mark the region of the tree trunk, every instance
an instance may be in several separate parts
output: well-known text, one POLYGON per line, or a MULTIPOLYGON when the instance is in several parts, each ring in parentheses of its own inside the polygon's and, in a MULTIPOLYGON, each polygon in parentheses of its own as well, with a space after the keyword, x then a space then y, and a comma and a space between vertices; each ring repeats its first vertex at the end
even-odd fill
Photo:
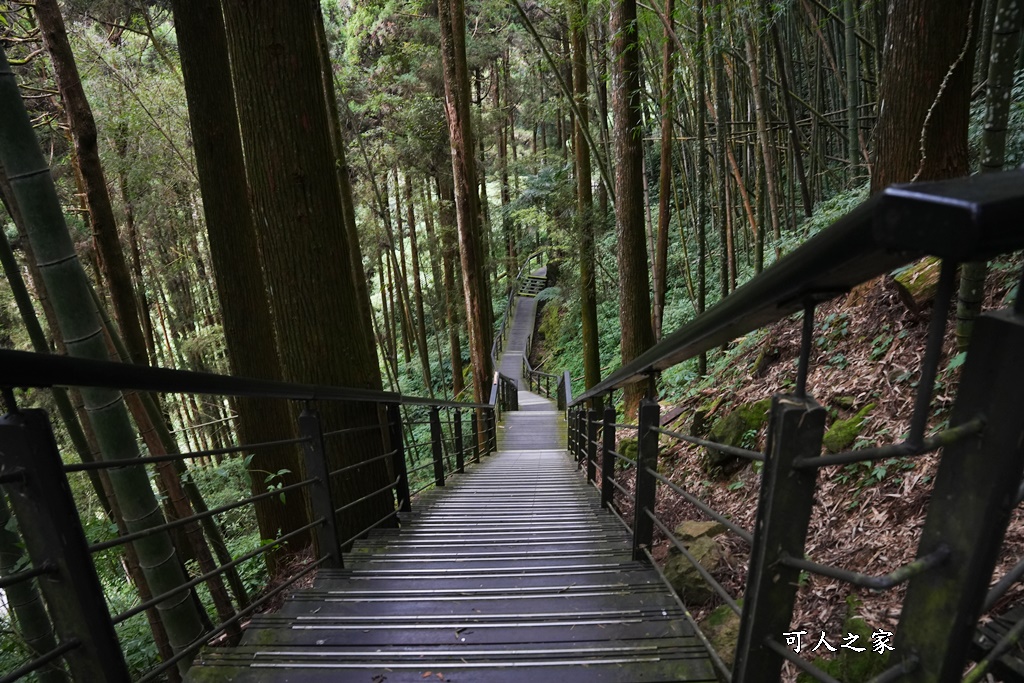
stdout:
POLYGON ((111 202, 98 151, 96 125, 75 62, 56 0, 37 0, 36 14, 43 40, 54 67, 54 74, 68 118, 77 162, 80 169, 94 239, 118 324, 122 330, 131 355, 131 362, 145 365, 147 361, 145 338, 141 328, 131 280, 119 239, 111 202))
POLYGON ((969 169, 967 139, 973 55, 972 44, 978 32, 974 0, 957 0, 945 3, 940 13, 929 0, 907 0, 894 4, 889 10, 880 88, 879 114, 875 132, 875 154, 870 191, 877 192, 894 183, 935 180, 966 175, 969 169))
MULTIPOLYGON (((989 48, 991 55, 988 62, 985 124, 982 139, 981 168, 982 174, 1002 171, 1005 161, 1005 143, 1016 61, 1024 13, 1016 0, 998 0, 994 11, 993 30, 989 48)), ((975 320, 981 311, 988 262, 980 261, 962 264, 958 300, 956 334, 958 348, 962 350, 967 348, 975 320)))
MULTIPOLYGON (((707 180, 706 143, 706 58, 706 29, 704 17, 704 0, 697 0, 696 4, 697 46, 696 70, 697 148, 695 157, 698 179, 697 206, 697 239, 698 243, 697 290, 697 313, 701 314, 706 310, 707 298, 707 276, 706 271, 707 249, 706 231, 707 215, 707 180)), ((698 357, 698 374, 703 377, 707 372, 707 353, 703 352, 698 357)))
POLYGON ((413 191, 411 176, 405 175, 405 198, 410 241, 410 254, 412 265, 414 289, 413 293, 417 318, 415 322, 418 348, 424 384, 426 390, 432 398, 434 394, 431 378, 430 364, 427 343, 426 322, 420 274, 419 253, 414 210, 413 191))
POLYGON ((659 340, 663 333, 663 322, 667 291, 667 269, 669 228, 671 216, 670 208, 672 173, 672 148, 674 81, 674 42, 670 34, 674 11, 674 0, 665 0, 665 18, 666 22, 662 61, 661 106, 661 145, 659 177, 659 199, 658 222, 653 275, 654 289, 653 312, 653 329, 655 340, 659 340))
MULTIPOLYGON (((776 60, 776 64, 787 120, 791 145, 791 151, 797 176, 800 186, 804 216, 810 218, 813 212, 813 204, 803 163, 803 152, 793 104, 793 95, 790 89, 790 84, 792 80, 789 75, 790 65, 787 56, 782 47, 777 23, 772 23, 770 33, 776 60)), ((814 125, 818 124, 815 118, 814 125)), ((763 246, 763 237, 760 242, 763 246)))
POLYGON ((452 368, 453 396, 459 398, 465 388, 460 336, 461 322, 459 312, 459 302, 462 298, 459 291, 459 281, 456 277, 454 269, 458 255, 457 238, 458 229, 455 214, 455 204, 454 189, 451 177, 446 170, 441 169, 437 178, 439 200, 438 205, 438 218, 442 255, 447 324, 449 339, 450 357, 452 368))
MULTIPOLYGON (((23 106, 4 53, 0 52, 0 79, 0 160, 9 175, 15 200, 20 206, 33 249, 41 265, 40 272, 51 296, 69 355, 102 360, 109 359, 86 274, 77 258, 53 182, 23 106)), ((195 605, 180 588, 186 579, 169 534, 165 531, 155 533, 134 543, 150 586, 156 594, 170 593, 174 596, 165 601, 161 615, 175 652, 191 643, 203 633, 203 622, 195 605)), ((137 458, 139 452, 130 420, 119 392, 105 389, 85 388, 82 393, 105 459, 137 458)), ((122 467, 110 470, 110 479, 130 531, 139 531, 163 524, 164 520, 144 467, 122 467)))
POLYGON ((747 58, 755 104, 755 113, 757 136, 764 168, 767 197, 775 247, 776 260, 781 254, 778 245, 781 233, 778 199, 779 195, 777 184, 777 166, 774 148, 769 136, 767 104, 764 89, 764 66, 758 55, 758 50, 753 42, 755 36, 748 23, 746 26, 748 38, 746 42, 747 58))
MULTIPOLYGON (((345 214, 331 143, 329 113, 320 72, 322 66, 315 23, 322 20, 316 0, 254 4, 238 0, 224 2, 224 18, 253 213, 285 380, 380 390, 381 382, 377 360, 363 337, 373 332, 362 327, 360 295, 346 266, 352 262, 349 239, 344 230, 345 214)), ((347 435, 328 441, 328 467, 333 470, 374 458, 386 451, 381 433, 374 431, 353 437, 347 435)), ((388 479, 384 463, 378 462, 334 480, 335 504, 343 505, 385 485, 388 479)), ((342 538, 352 537, 394 510, 391 494, 375 496, 353 507, 337 520, 342 538)), ((375 405, 330 403, 318 406, 327 429, 372 425, 380 419, 375 405)))
POLYGON ((845 26, 845 66, 847 90, 847 151, 849 162, 849 176, 851 180, 851 184, 856 181, 860 166, 859 125, 860 83, 859 55, 857 43, 854 0, 843 0, 843 18, 845 26))
MULTIPOLYGON (((612 0, 611 11, 614 139, 617 164, 615 172, 615 211, 618 254, 620 319, 621 335, 621 361, 624 366, 652 346, 654 342, 651 321, 650 292, 644 234, 644 179, 642 173, 642 153, 641 103, 639 39, 636 12, 636 0, 612 0)), ((648 388, 634 383, 624 390, 625 413, 633 415, 648 388)))
POLYGON ((465 56, 465 14, 463 0, 439 0, 439 18, 441 30, 441 54, 444 74, 445 110, 448 125, 453 172, 455 204, 470 350, 474 378, 474 400, 481 403, 488 400, 492 381, 492 367, 490 355, 492 331, 488 287, 484 266, 480 261, 482 236, 476 199, 476 177, 469 102, 470 98, 468 75, 465 56))
MULTIPOLYGON (((508 98, 508 85, 510 77, 510 61, 507 46, 501 58, 501 70, 496 69, 495 105, 500 117, 498 140, 498 151, 502 231, 505 244, 506 263, 505 268, 506 278, 514 277, 518 270, 516 243, 513 223, 507 215, 507 207, 511 201, 509 184, 508 161, 508 143, 510 124, 510 114, 502 108, 502 92, 508 98)), ((514 139, 514 127, 511 133, 514 139)))
MULTIPOLYGON (((174 0, 175 24, 187 98, 213 268, 221 306, 230 370, 233 375, 279 381, 283 375, 273 328, 247 186, 223 20, 219 5, 195 0, 174 0)), ((290 409, 284 401, 238 398, 238 435, 244 444, 294 438, 296 434, 290 409)), ((254 505, 261 538, 274 538, 280 533, 289 533, 307 523, 307 492, 302 488, 287 496, 283 502, 275 498, 259 501, 254 505)), ((273 482, 288 485, 303 480, 304 465, 296 447, 256 450, 249 464, 251 489, 254 495, 268 491, 267 474, 290 470, 273 482)), ((286 548, 293 552, 312 542, 309 533, 292 540, 286 548)), ((273 566, 278 554, 268 553, 268 560, 273 566)))
MULTIPOLYGON (((586 28, 588 11, 587 0, 571 0, 569 4, 574 95, 579 113, 576 117, 573 133, 573 143, 576 173, 577 217, 580 245, 580 286, 584 374, 586 388, 591 388, 600 382, 600 364, 596 283, 595 228, 590 150, 582 131, 589 126, 588 84, 586 56, 587 44, 586 28)), ((596 411, 602 408, 599 400, 592 406, 596 411)))

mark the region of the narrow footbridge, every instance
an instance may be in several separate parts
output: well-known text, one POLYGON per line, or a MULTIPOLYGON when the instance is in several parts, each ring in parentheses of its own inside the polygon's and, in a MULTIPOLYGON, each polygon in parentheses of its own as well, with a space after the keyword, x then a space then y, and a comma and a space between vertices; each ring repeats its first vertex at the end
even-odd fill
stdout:
MULTIPOLYGON (((708 654, 687 623, 679 603, 652 567, 633 560, 630 534, 601 506, 599 493, 587 484, 566 451, 566 422, 551 400, 529 391, 517 391, 518 412, 506 412, 497 427, 497 451, 460 475, 416 498, 397 529, 375 531, 344 556, 345 570, 321 570, 313 588, 293 593, 279 612, 252 620, 239 648, 206 648, 190 670, 190 680, 444 681, 692 681, 715 680, 708 654)), ((521 359, 533 327, 536 292, 545 272, 541 269, 523 284, 501 358, 501 373, 519 384, 521 359)))

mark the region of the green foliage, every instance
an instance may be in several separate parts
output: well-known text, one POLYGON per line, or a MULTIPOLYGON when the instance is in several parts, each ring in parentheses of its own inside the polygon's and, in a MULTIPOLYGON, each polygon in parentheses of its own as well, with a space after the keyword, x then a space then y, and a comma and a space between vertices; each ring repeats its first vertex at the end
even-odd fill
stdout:
POLYGON ((871 360, 876 361, 884 357, 890 348, 894 340, 894 336, 888 332, 890 326, 887 322, 882 328, 883 332, 874 338, 871 343, 871 347, 869 356, 871 360))

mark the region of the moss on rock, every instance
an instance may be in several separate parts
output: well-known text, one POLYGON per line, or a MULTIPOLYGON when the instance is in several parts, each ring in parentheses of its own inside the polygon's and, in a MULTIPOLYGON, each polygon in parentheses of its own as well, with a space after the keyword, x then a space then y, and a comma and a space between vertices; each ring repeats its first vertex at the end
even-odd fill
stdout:
MULTIPOLYGON (((740 405, 715 423, 709 433, 708 439, 721 444, 737 447, 752 447, 747 434, 758 432, 767 421, 771 405, 771 398, 740 405)), ((712 447, 707 447, 704 461, 706 471, 710 474, 724 476, 736 471, 743 464, 742 460, 712 447)))
MULTIPOLYGON (((683 554, 677 552, 670 555, 664 567, 664 575, 686 605, 695 605, 707 603, 715 594, 696 568, 683 554)), ((711 572, 717 568, 722 560, 721 551, 716 541, 709 537, 700 537, 684 544, 687 549, 704 569, 711 572)))
MULTIPOLYGON (((727 605, 721 605, 706 616, 699 624, 701 630, 707 638, 716 652, 721 658, 728 668, 732 667, 740 629, 740 617, 727 605)), ((738 599, 737 603, 742 607, 743 599, 738 599)))
POLYGON ((618 453, 624 457, 635 461, 638 457, 639 451, 637 439, 622 439, 618 445, 618 453))
POLYGON ((869 403, 853 416, 849 418, 835 421, 823 437, 823 444, 829 453, 836 453, 848 449, 854 442, 861 431, 869 413, 876 407, 876 403, 869 403))

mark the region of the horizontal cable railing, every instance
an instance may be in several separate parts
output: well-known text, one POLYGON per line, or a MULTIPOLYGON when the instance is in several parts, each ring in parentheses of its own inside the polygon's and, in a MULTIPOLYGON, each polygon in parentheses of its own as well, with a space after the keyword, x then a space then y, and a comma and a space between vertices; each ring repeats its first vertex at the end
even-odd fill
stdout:
MULTIPOLYGON (((989 585, 1010 514, 1024 499, 1024 449, 1019 406, 1024 404, 1024 368, 1018 358, 1024 343, 1024 297, 1018 296, 1013 308, 984 314, 976 322, 948 427, 930 429, 929 421, 959 264, 1024 249, 1024 172, 1017 171, 950 181, 891 188, 860 206, 713 307, 569 403, 567 411, 569 452, 601 494, 601 504, 630 529, 635 559, 654 563, 652 552, 659 538, 688 561, 721 602, 741 618, 732 668, 711 648, 712 660, 722 680, 776 681, 786 661, 819 681, 836 680, 779 640, 789 631, 801 573, 817 575, 876 592, 907 586, 887 668, 872 681, 960 679, 965 669, 968 650, 980 615, 994 606, 1024 575, 1022 560, 990 589, 989 585), (940 256, 942 265, 905 435, 898 442, 822 455, 825 412, 811 397, 808 381, 815 336, 815 308, 863 283, 923 256, 940 256), (661 424, 660 408, 650 395, 639 403, 637 425, 617 423, 611 393, 640 381, 653 390, 657 373, 802 310, 800 350, 791 394, 772 397, 765 452, 723 443, 661 424), (815 499, 819 468, 916 456, 941 450, 941 457, 915 559, 879 576, 821 563, 805 556, 804 548, 815 499), (748 530, 658 468, 659 451, 666 448, 708 448, 737 461, 762 464, 760 498, 754 529, 748 530), (681 500, 751 548, 742 602, 697 560, 658 510, 674 506, 681 500), (636 430, 634 457, 625 452, 621 431, 636 430), (601 415, 587 405, 598 398, 607 406, 601 415)), ((967 678, 980 681, 993 663, 1024 636, 1023 619, 997 639, 967 678)), ((697 636, 709 646, 695 621, 697 636)))
MULTIPOLYGON (((440 486, 494 449, 497 405, 440 401, 385 392, 256 380, 0 350, 1 381, 8 413, 0 419, 0 502, 9 502, 25 543, 26 557, 17 570, 0 575, 0 589, 8 592, 23 589, 45 603, 56 639, 51 647, 36 650, 11 671, 0 671, 0 681, 14 681, 45 669, 62 668, 72 680, 158 680, 171 669, 183 670, 202 647, 238 641, 242 621, 319 567, 342 567, 344 551, 375 528, 395 525, 403 512, 411 511, 416 493, 440 486), (285 401, 295 406, 298 418, 294 425, 280 425, 282 438, 183 452, 64 463, 49 419, 43 410, 20 407, 14 389, 93 386, 161 394, 197 394, 285 401), (166 487, 168 473, 176 470, 185 486, 176 505, 166 504, 143 520, 118 521, 113 537, 88 540, 73 477, 101 475, 130 468, 146 468, 147 479, 166 487), (122 605, 106 594, 94 564, 122 557, 136 545, 167 540, 175 550, 169 559, 189 557, 183 580, 122 605), (161 660, 129 669, 120 631, 145 612, 159 622, 158 612, 185 600, 200 609, 203 633, 183 646, 164 652, 161 660), (208 508, 189 488, 195 476, 233 457, 245 471, 254 456, 291 451, 297 472, 263 473, 251 469, 252 494, 208 508), (306 518, 252 545, 228 551, 221 534, 227 523, 248 525, 254 530, 257 505, 284 512, 286 503, 309 498, 306 518), (261 574, 256 564, 312 537, 314 552, 259 596, 251 596, 237 573, 261 574), (377 405, 365 418, 354 418, 347 406, 377 405)), ((508 401, 508 391, 499 380, 499 400, 508 401)))

